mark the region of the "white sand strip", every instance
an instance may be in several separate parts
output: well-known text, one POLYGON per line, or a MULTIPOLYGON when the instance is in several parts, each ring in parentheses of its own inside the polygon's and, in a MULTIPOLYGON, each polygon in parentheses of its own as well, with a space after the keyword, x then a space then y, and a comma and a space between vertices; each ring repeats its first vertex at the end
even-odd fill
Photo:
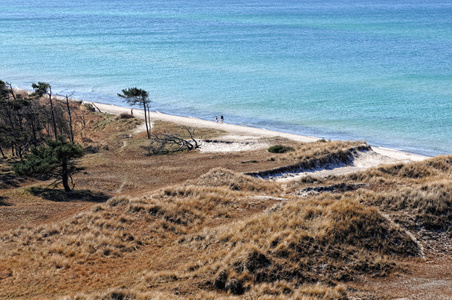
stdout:
MULTIPOLYGON (((223 130, 231 134, 228 138, 231 140, 242 141, 243 143, 243 138, 263 138, 280 137, 303 143, 317 141, 321 138, 316 137, 299 135, 263 129, 249 127, 224 123, 218 123, 197 118, 191 117, 183 117, 166 114, 158 112, 151 112, 151 120, 158 120, 171 122, 182 125, 197 128, 213 128, 223 130)), ((397 150, 380 147, 371 147, 381 157, 371 159, 366 167, 375 166, 381 164, 421 161, 430 157, 426 156, 413 154, 397 150), (388 158, 386 159, 382 158, 381 156, 388 158)), ((103 112, 118 115, 122 113, 130 113, 132 108, 121 107, 116 105, 97 103, 94 104, 103 112)), ((136 117, 144 119, 143 110, 134 108, 133 112, 136 117)))
POLYGON ((431 157, 422 155, 409 153, 393 149, 386 148, 382 147, 372 147, 373 151, 384 156, 397 160, 399 162, 408 162, 421 161, 431 157))
MULTIPOLYGON (((198 128, 213 128, 223 130, 232 134, 241 135, 252 136, 265 138, 276 137, 281 137, 300 142, 313 142, 319 140, 319 138, 299 135, 250 127, 223 123, 217 123, 213 121, 202 120, 202 119, 191 117, 183 117, 165 114, 158 112, 151 112, 151 120, 156 120, 172 122, 181 125, 198 128)), ((103 112, 118 115, 122 113, 130 113, 132 109, 109 104, 94 103, 103 112)), ((133 109, 134 116, 140 118, 144 118, 143 110, 137 109, 133 109)), ((93 102, 85 102, 89 104, 93 102)))
POLYGON ((354 157, 352 164, 348 165, 344 165, 342 162, 335 165, 329 165, 319 169, 309 170, 305 170, 301 172, 293 173, 289 172, 280 176, 274 176, 273 179, 280 182, 286 182, 303 178, 308 176, 316 178, 324 178, 330 176, 340 176, 352 173, 363 171, 376 166, 388 165, 418 161, 428 158, 429 157, 406 153, 399 151, 384 148, 372 147, 372 151, 359 151, 354 157))

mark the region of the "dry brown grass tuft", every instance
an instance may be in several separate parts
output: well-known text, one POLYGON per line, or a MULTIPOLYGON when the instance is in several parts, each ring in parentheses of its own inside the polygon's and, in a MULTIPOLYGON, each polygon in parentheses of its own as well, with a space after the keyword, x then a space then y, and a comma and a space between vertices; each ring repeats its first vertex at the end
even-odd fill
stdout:
MULTIPOLYGON (((59 210, 101 192, 105 195, 117 195, 104 203, 90 205, 41 225, 36 221, 24 222, 27 226, 0 233, 0 298, 22 298, 115 299, 346 299, 351 280, 385 276, 400 268, 400 261, 421 261, 428 239, 436 234, 449 234, 443 245, 450 244, 452 192, 451 176, 452 158, 445 156, 407 165, 385 166, 348 176, 322 179, 307 178, 295 183, 283 185, 247 176, 240 172, 260 171, 306 161, 321 163, 348 159, 352 151, 368 147, 359 142, 323 142, 294 146, 298 151, 275 156, 265 151, 219 154, 186 153, 171 156, 145 157, 140 147, 148 142, 141 136, 132 136, 129 130, 136 127, 135 119, 92 114, 85 119, 89 124, 82 133, 84 142, 92 151, 81 162, 88 170, 77 175, 76 182, 87 191, 61 202, 60 194, 40 188, 33 194, 12 186, 22 184, 13 178, 3 163, 0 178, 12 181, 0 188, 7 188, 0 198, 2 219, 17 215, 25 221, 27 214, 40 219, 30 208, 40 207, 44 211, 59 210), (317 187, 319 194, 298 198, 297 190, 317 187), (361 189, 337 189, 332 194, 329 187, 343 186, 365 187, 361 189), (243 160, 257 163, 243 164, 243 160), (84 209, 83 213, 72 215, 84 209)), ((156 122, 155 130, 184 133, 184 128, 170 123, 156 122)), ((218 131, 200 130, 198 137, 222 134, 218 131)))
POLYGON ((132 223, 120 214, 121 209, 119 206, 115 206, 116 211, 108 210, 103 205, 98 205, 90 212, 81 214, 68 221, 56 225, 52 225, 14 231, 1 237, 4 242, 29 246, 23 250, 33 257, 36 255, 35 250, 40 249, 42 258, 46 258, 56 256, 73 259, 80 259, 85 260, 89 258, 110 256, 115 257, 120 257, 123 253, 128 252, 135 251, 140 248, 142 242, 134 238, 130 228, 132 223))
POLYGON ((357 141, 354 142, 350 141, 320 141, 312 143, 306 143, 301 145, 296 148, 295 152, 288 152, 285 156, 294 158, 300 160, 304 160, 321 157, 335 153, 347 152, 349 149, 362 147, 367 146, 365 142, 357 141))
MULTIPOLYGON (((0 254, 0 266, 9 265, 11 269, 18 270, 26 265, 34 270, 34 274, 43 279, 62 270, 69 273, 76 272, 82 267, 92 269, 91 264, 96 265, 105 261, 120 263, 127 260, 129 256, 138 255, 147 248, 171 246, 173 242, 183 243, 188 231, 196 231, 246 217, 261 211, 274 204, 276 200, 249 200, 257 194, 247 190, 258 190, 266 184, 253 178, 248 178, 256 185, 243 191, 224 186, 213 187, 187 184, 182 186, 164 189, 147 197, 133 200, 117 197, 110 199, 107 203, 94 206, 91 211, 79 215, 67 221, 58 224, 33 228, 24 228, 4 234, 0 239, 3 245, 8 245, 11 250, 0 254), (19 257, 18 262, 11 259, 15 257, 19 257)), ((143 286, 168 284, 191 279, 184 271, 163 270, 151 272, 136 284, 139 289, 125 290, 123 297, 134 297, 147 290, 143 286)), ((23 279, 32 280, 29 274, 14 271, 11 277, 11 284, 23 279)), ((234 182, 234 177, 240 181, 243 176, 229 171, 229 182, 234 182)), ((63 288, 62 279, 55 279, 57 288, 63 288)), ((166 258, 161 257, 153 263, 165 264, 166 258)), ((90 274, 84 274, 81 278, 90 277, 90 274)), ((2 295, 15 295, 12 288, 11 293, 2 295)), ((39 295, 45 291, 34 291, 39 295)))
POLYGON ((390 192, 378 193, 366 193, 362 198, 363 203, 380 207, 380 209, 389 212, 395 216, 395 220, 411 230, 418 232, 421 230, 426 230, 430 232, 437 232, 452 233, 452 184, 448 181, 444 182, 436 182, 428 184, 423 184, 417 187, 401 187, 390 192))
POLYGON ((130 300, 153 299, 159 300, 160 299, 225 299, 264 299, 262 300, 279 299, 310 300, 327 299, 347 299, 345 288, 341 285, 334 287, 330 287, 318 284, 304 285, 293 287, 293 284, 284 282, 279 282, 272 284, 262 284, 254 286, 246 295, 237 296, 233 294, 229 293, 220 294, 214 291, 200 291, 195 295, 185 295, 178 293, 175 294, 167 291, 147 292, 143 292, 132 289, 125 288, 111 289, 109 291, 89 294, 78 294, 74 296, 63 298, 69 300, 98 300, 117 299, 130 300))
POLYGON ((407 183, 419 183, 442 179, 450 179, 452 174, 452 156, 439 156, 423 161, 404 164, 399 164, 379 167, 357 173, 352 174, 346 177, 352 180, 366 181, 373 183, 392 182, 399 183, 404 180, 407 183))
POLYGON ((341 285, 337 285, 336 287, 331 287, 319 284, 306 284, 294 287, 293 283, 282 281, 278 281, 274 283, 265 283, 256 285, 248 292, 249 298, 268 299, 296 299, 303 300, 326 299, 348 299, 345 287, 341 285))
POLYGON ((198 269, 198 274, 203 273, 214 280, 207 280, 212 287, 234 294, 243 294, 257 284, 281 281, 293 281, 297 284, 307 284, 315 282, 322 282, 329 284, 351 280, 357 275, 362 274, 386 275, 394 269, 393 257, 418 255, 417 245, 408 235, 392 224, 375 209, 365 207, 357 203, 350 194, 335 197, 325 194, 308 200, 292 202, 275 207, 267 212, 223 228, 215 234, 208 233, 203 237, 195 237, 194 241, 189 239, 187 245, 206 251, 211 254, 203 257, 206 262, 203 268, 198 269))
POLYGON ((221 168, 216 168, 203 175, 193 182, 194 184, 204 186, 224 186, 232 190, 241 191, 259 192, 263 192, 271 194, 277 194, 282 192, 281 186, 273 182, 266 181, 249 176, 240 174, 221 168))
POLYGON ((374 187, 372 191, 362 192, 360 197, 363 204, 375 206, 392 215, 393 219, 404 227, 420 234, 426 230, 431 233, 452 233, 452 184, 451 180, 452 168, 452 156, 440 156, 420 162, 375 168, 367 171, 347 176, 339 180, 357 180, 370 183, 374 187))
MULTIPOLYGON (((368 203, 386 210, 410 209, 414 213, 448 216, 450 204, 451 186, 447 180, 420 184, 416 183, 417 189, 405 187, 395 190, 392 194, 375 188, 339 194, 324 193, 298 200, 285 193, 293 190, 298 184, 284 190, 281 185, 267 182, 217 167, 197 180, 189 181, 182 185, 164 188, 150 195, 131 200, 123 197, 112 198, 107 203, 94 206, 90 212, 82 214, 60 224, 35 228, 25 228, 2 235, 1 240, 10 249, 1 257, 14 263, 0 263, 3 276, 13 283, 20 279, 33 280, 17 270, 27 265, 37 274, 55 274, 59 272, 82 272, 81 267, 91 269, 90 265, 108 261, 125 264, 134 256, 143 261, 140 271, 130 270, 113 280, 117 288, 106 292, 104 280, 99 283, 103 288, 98 292, 83 294, 84 288, 73 299, 97 299, 116 297, 135 299, 144 299, 151 294, 170 299, 176 295, 187 298, 231 298, 238 296, 246 298, 345 299, 347 294, 342 284, 363 275, 385 276, 398 269, 396 260, 419 255, 419 245, 401 228, 382 215, 376 208, 366 207, 361 203, 368 203), (120 281, 130 282, 127 287, 121 288, 120 281)), ((328 179, 320 181, 306 180, 302 185, 329 184, 328 179)), ((81 276, 92 278, 92 273, 81 276)), ((410 182, 412 178, 400 177, 410 182)), ((63 284, 57 280, 56 287, 63 284)))

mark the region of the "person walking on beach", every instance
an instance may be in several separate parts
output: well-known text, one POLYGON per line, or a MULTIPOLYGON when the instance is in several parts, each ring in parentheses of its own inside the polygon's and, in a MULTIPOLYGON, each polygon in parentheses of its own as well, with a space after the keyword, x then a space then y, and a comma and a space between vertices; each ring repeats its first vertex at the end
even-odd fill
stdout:
POLYGON ((220 118, 221 122, 222 124, 224 122, 224 118, 222 114, 220 118))
POLYGON ((218 123, 218 118, 219 117, 215 116, 215 122, 218 123))

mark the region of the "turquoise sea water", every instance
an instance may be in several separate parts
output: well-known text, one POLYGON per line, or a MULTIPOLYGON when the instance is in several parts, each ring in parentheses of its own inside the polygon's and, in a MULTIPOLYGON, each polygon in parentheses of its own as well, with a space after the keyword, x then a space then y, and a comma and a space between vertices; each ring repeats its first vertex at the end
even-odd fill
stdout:
POLYGON ((452 153, 452 0, 364 0, 358 1, 336 0, 284 0, 280 1, 260 0, 165 0, 80 0, 76 1, 46 0, 3 0, 0 15, 0 79, 11 82, 17 87, 31 89, 31 82, 44 81, 51 83, 53 90, 62 95, 75 91, 74 97, 85 100, 124 105, 116 95, 122 89, 135 86, 148 90, 152 100, 152 109, 173 114, 211 119, 223 113, 226 122, 333 139, 366 140, 373 145, 390 147, 417 153, 431 155, 452 153))

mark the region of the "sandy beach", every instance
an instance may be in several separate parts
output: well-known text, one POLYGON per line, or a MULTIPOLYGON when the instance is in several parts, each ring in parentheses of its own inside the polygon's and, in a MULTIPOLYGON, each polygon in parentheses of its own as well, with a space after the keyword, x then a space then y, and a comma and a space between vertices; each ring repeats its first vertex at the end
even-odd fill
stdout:
MULTIPOLYGON (((246 151, 260 149, 269 147, 271 145, 264 139, 273 138, 283 138, 294 141, 304 143, 314 142, 322 139, 318 137, 299 135, 232 124, 204 120, 192 117, 183 117, 157 112, 151 112, 150 117, 152 121, 157 120, 171 122, 181 125, 196 128, 210 128, 221 129, 229 134, 220 138, 225 143, 218 143, 214 145, 210 143, 201 143, 201 151, 210 152, 219 152, 246 151)), ((325 177, 331 175, 342 175, 367 169, 373 167, 386 164, 406 163, 420 161, 430 157, 409 153, 392 149, 374 146, 371 151, 358 153, 354 161, 353 165, 341 166, 343 165, 333 166, 327 169, 314 170, 297 174, 293 174, 277 179, 279 181, 283 181, 294 180, 303 176, 325 177)), ((130 114, 131 108, 108 104, 98 103, 94 102, 94 105, 103 113, 107 113, 118 115, 122 113, 126 113, 130 114)), ((133 112, 134 116, 144 119, 143 111, 134 107, 133 112)), ((136 132, 146 130, 143 124, 136 132)))
MULTIPOLYGON (((150 111, 150 116, 151 122, 156 120, 170 122, 189 127, 196 128, 211 128, 220 129, 230 134, 222 138, 226 140, 235 142, 239 144, 228 147, 222 147, 222 152, 235 151, 243 151, 252 150, 258 148, 263 148, 268 145, 262 142, 260 146, 252 147, 246 146, 248 141, 255 141, 259 139, 272 138, 279 137, 298 142, 305 143, 313 142, 323 139, 318 137, 294 134, 253 127, 218 122, 201 119, 194 117, 185 117, 167 114, 156 111, 150 111)), ((374 146, 371 145, 373 151, 379 155, 379 159, 373 163, 364 162, 364 165, 369 165, 373 166, 383 164, 400 163, 420 161, 430 158, 430 156, 421 155, 384 147, 374 146)), ((130 114, 132 107, 126 107, 110 104, 106 104, 98 102, 86 101, 75 99, 69 99, 72 101, 81 101, 86 104, 92 104, 101 112, 115 115, 119 115, 123 113, 130 114)), ((133 114, 136 118, 144 119, 144 115, 143 110, 133 106, 133 114)), ((145 124, 137 128, 134 133, 145 131, 145 124)), ((61 101, 65 101, 65 97, 55 96, 55 98, 61 101)), ((20 92, 31 93, 28 90, 18 89, 20 92)))

